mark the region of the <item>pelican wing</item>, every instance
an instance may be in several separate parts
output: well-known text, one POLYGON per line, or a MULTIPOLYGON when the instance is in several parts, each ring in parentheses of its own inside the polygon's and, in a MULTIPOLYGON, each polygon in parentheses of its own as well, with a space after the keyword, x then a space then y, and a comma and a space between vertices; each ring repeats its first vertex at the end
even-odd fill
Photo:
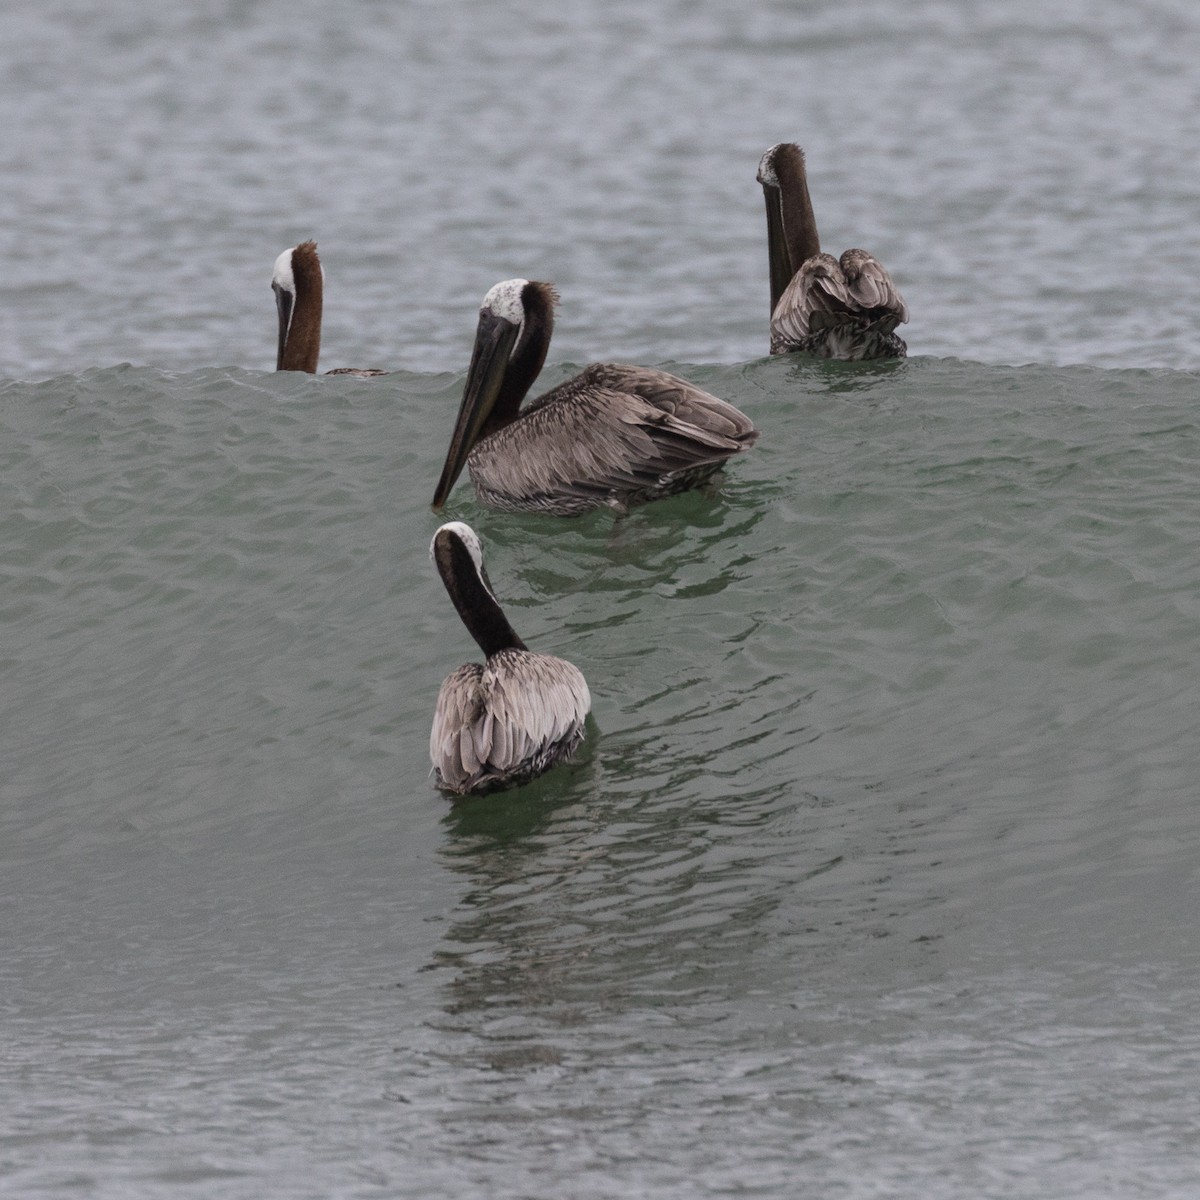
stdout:
POLYGON ((430 738, 430 754, 435 773, 442 785, 453 791, 469 790, 469 781, 478 778, 487 761, 490 748, 482 742, 482 725, 486 715, 484 697, 480 684, 485 669, 481 664, 465 664, 454 671, 445 679, 439 691, 430 738))
POLYGON ((689 429, 694 437, 716 448, 725 449, 736 442, 736 449, 745 449, 757 439, 758 434, 749 418, 733 405, 668 372, 646 367, 610 364, 593 364, 573 382, 583 386, 598 385, 613 391, 635 396, 689 429))
POLYGON ((811 336, 844 325, 861 326, 881 335, 891 334, 899 324, 908 321, 908 312, 904 301, 886 269, 867 251, 852 249, 843 253, 840 261, 825 253, 815 255, 804 262, 780 298, 771 321, 772 350, 802 348, 811 336))
POLYGON ((867 251, 859 249, 849 249, 842 254, 840 263, 848 291, 860 308, 870 314, 874 322, 884 327, 886 332, 891 332, 900 324, 908 321, 907 306, 885 267, 867 251))
POLYGON ((759 435, 750 420, 732 405, 675 376, 649 368, 597 364, 534 402, 517 420, 481 442, 472 453, 469 464, 477 486, 491 504, 554 510, 568 512, 643 494, 661 493, 674 478, 715 470, 726 458, 752 445, 759 435))
POLYGON ((526 651, 512 650, 501 652, 488 661, 481 683, 488 696, 484 741, 490 743, 489 762, 498 774, 519 776, 539 772, 578 743, 590 704, 590 693, 582 673, 572 664, 560 658, 526 651))
POLYGON ((504 650, 491 657, 485 667, 474 663, 458 668, 441 686, 429 745, 435 771, 442 786, 456 792, 483 791, 528 780, 575 749, 582 737, 584 720, 590 708, 590 695, 582 673, 566 660, 522 650, 504 650))
POLYGON ((809 258, 802 264, 781 296, 771 320, 772 342, 800 343, 817 329, 826 326, 834 315, 844 313, 854 302, 848 291, 840 265, 832 255, 821 253, 809 258))

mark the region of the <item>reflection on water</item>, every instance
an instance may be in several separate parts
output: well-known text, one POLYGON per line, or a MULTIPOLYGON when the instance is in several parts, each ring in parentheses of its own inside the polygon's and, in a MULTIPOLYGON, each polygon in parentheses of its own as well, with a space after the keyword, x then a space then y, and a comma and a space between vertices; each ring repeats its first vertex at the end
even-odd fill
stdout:
POLYGON ((587 870, 585 842, 597 830, 598 815, 588 816, 585 799, 595 794, 593 762, 566 764, 506 798, 473 798, 456 804, 444 821, 449 838, 441 854, 449 867, 466 878, 467 887, 432 965, 454 972, 443 988, 445 1021, 434 1022, 443 1028, 473 1035, 471 1044, 456 1043, 453 1056, 501 1069, 535 1067, 561 1061, 561 1050, 547 1043, 539 1022, 571 1025, 575 1019, 571 1003, 580 960, 591 952, 571 937, 570 923, 554 903, 555 893, 576 870, 587 870))

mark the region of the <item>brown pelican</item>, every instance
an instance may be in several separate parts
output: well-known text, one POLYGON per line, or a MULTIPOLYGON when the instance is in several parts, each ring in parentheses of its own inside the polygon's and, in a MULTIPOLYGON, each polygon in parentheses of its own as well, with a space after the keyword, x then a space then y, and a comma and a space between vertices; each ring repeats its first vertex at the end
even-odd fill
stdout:
POLYGON ((442 524, 431 541, 430 555, 461 618, 487 658, 485 664, 464 664, 446 678, 439 691, 430 739, 430 753, 438 786, 455 793, 481 793, 523 784, 571 754, 584 737, 584 721, 590 709, 590 694, 582 673, 568 661, 530 651, 511 627, 495 597, 483 565, 481 545, 476 533, 464 522, 442 524))
MULTIPOLYGON (((276 259, 271 286, 275 293, 279 320, 279 334, 276 370, 316 373, 321 337, 324 275, 314 240, 308 240, 284 252, 276 259)), ((374 369, 338 368, 326 374, 348 374, 363 377, 382 375, 388 372, 374 369)))
POLYGON ((637 366, 593 364, 577 376, 533 401, 522 412, 520 405, 543 366, 551 338, 557 293, 550 284, 516 279, 494 285, 483 301, 462 401, 432 508, 439 510, 466 463, 479 500, 492 508, 573 515, 604 505, 618 508, 691 488, 718 471, 728 457, 752 446, 759 434, 749 419, 735 407, 666 372, 637 366))
POLYGON ((847 249, 838 260, 821 250, 808 188, 804 153, 796 144, 780 143, 768 150, 761 159, 756 177, 764 189, 767 211, 771 298, 771 354, 806 351, 817 356, 851 361, 906 356, 906 344, 893 330, 908 319, 907 307, 886 269, 867 250, 847 249))

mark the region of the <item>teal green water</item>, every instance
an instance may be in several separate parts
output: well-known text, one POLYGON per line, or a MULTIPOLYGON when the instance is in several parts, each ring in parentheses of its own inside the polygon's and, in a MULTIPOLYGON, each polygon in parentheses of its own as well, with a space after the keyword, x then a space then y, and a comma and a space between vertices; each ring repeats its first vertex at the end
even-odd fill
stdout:
POLYGON ((427 731, 440 678, 476 653, 428 563, 429 499, 463 376, 402 374, 369 382, 214 369, 177 374, 118 367, 0 389, 5 779, 0 784, 4 1042, 2 1171, 15 1194, 430 1195, 792 1194, 801 1177, 819 1194, 1017 1195, 1034 1175, 1051 1195, 1187 1193, 1199 1115, 1187 1066, 1195 1052, 1196 673, 1199 637, 1196 377, 1176 372, 1000 367, 917 359, 868 369, 772 360, 677 369, 752 413, 764 437, 711 491, 575 521, 486 513, 461 485, 448 508, 481 532, 496 590, 528 644, 572 659, 592 684, 595 724, 581 758, 515 794, 451 806, 428 782, 427 731))
POLYGON ((1200 290, 1200 20, 1193 0, 1009 3, 632 0, 503 3, 49 0, 5 13, 0 53, 0 1082, 0 1194, 48 1200, 431 1200, 677 1200, 737 1196, 910 1200, 1191 1200, 1200 1152, 1197 883, 1200 290), (452 806, 429 785, 426 740, 440 680, 476 653, 429 564, 430 499, 467 366, 478 303, 494 282, 516 276, 552 280, 563 294, 545 384, 594 359, 677 366, 754 416, 764 436, 713 488, 630 513, 566 521, 482 513, 461 485, 448 512, 480 530, 496 590, 526 642, 579 664, 594 693, 594 727, 577 761, 504 798, 452 806), (865 246, 889 266, 912 311, 907 363, 856 368, 766 360, 768 285, 759 155, 791 138, 806 147, 823 246, 865 246), (282 249, 316 237, 327 273, 322 365, 395 368, 382 380, 275 377, 271 266, 282 249))

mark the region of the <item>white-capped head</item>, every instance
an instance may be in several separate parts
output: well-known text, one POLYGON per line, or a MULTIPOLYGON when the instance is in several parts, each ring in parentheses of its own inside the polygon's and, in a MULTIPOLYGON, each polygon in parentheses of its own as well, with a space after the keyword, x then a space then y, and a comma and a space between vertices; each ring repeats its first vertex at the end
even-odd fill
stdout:
POLYGON ((470 526, 463 522, 455 521, 443 524, 435 531, 430 546, 430 558, 436 562, 436 546, 439 537, 444 534, 449 534, 459 539, 467 550, 478 572, 483 575, 483 559, 481 542, 478 536, 470 526))
POLYGON ((775 154, 783 143, 779 143, 769 148, 761 157, 757 173, 757 181, 761 184, 778 188, 779 182, 774 163, 775 154))
POLYGON ((767 150, 760 160, 757 177, 758 181, 763 185, 777 188, 781 187, 777 163, 782 153, 785 163, 785 175, 790 175, 797 170, 802 178, 805 171, 805 152, 796 142, 778 143, 767 150))
POLYGON ((273 270, 272 285, 294 295, 296 291, 294 260, 297 251, 303 251, 305 256, 317 261, 322 282, 325 277, 324 268, 317 258, 315 242, 308 241, 284 251, 277 258, 273 270))
POLYGON ((294 247, 283 251, 275 261, 272 279, 272 285, 294 294, 295 290, 295 285, 292 261, 294 247))
POLYGON ((496 283, 487 293, 481 306, 481 312, 487 311, 518 326, 524 321, 525 311, 522 294, 530 281, 518 278, 496 283))

